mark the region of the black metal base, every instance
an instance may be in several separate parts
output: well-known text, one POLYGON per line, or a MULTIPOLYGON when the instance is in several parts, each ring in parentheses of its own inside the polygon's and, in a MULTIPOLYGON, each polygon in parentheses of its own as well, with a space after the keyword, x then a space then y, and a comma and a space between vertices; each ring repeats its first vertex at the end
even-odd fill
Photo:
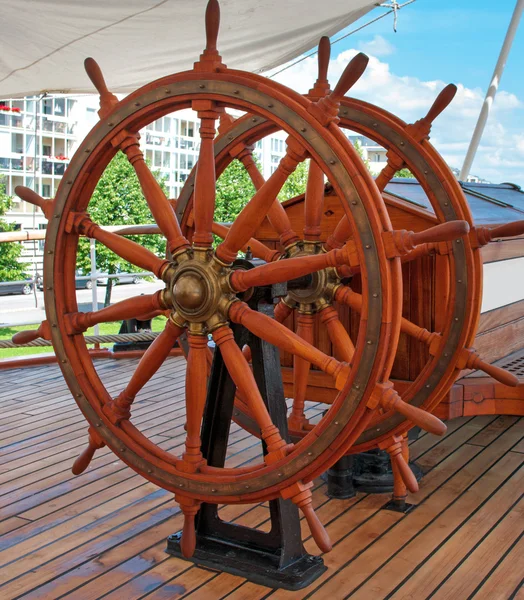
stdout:
MULTIPOLYGON (((140 321, 136 319, 129 319, 122 322, 119 333, 130 333, 151 332, 151 320, 144 321, 140 321)), ((151 345, 152 341, 137 341, 135 342, 116 342, 113 347, 113 352, 118 352, 140 350, 146 350, 151 345)))
MULTIPOLYGON (((344 456, 328 470, 325 476, 327 483, 327 495, 331 498, 343 499, 353 497, 356 492, 371 493, 393 493, 394 479, 389 456, 386 451, 375 449, 360 454, 344 456)), ((423 471, 415 462, 409 464, 418 482, 423 476, 423 471)))
MULTIPOLYGON (((271 552, 263 548, 241 544, 237 541, 230 541, 226 539, 199 535, 195 552, 190 561, 198 565, 239 576, 258 584, 273 588, 280 588, 290 590, 299 590, 309 585, 327 570, 321 557, 306 554, 299 557, 294 561, 282 568, 280 566, 280 556, 278 552, 271 552)), ((167 553, 182 558, 180 547, 181 534, 177 533, 169 536, 167 543, 167 553)))
POLYGON ((404 500, 391 499, 383 506, 381 510, 388 510, 405 514, 416 508, 417 505, 410 504, 404 500))

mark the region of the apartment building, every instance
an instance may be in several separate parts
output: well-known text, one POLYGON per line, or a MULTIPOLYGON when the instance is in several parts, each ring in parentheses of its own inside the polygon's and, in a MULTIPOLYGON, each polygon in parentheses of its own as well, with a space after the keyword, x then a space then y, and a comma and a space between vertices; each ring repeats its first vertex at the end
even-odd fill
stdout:
MULTIPOLYGON (((71 158, 81 142, 98 120, 98 96, 54 97, 45 96, 0 101, 0 176, 5 176, 8 194, 13 197, 13 208, 5 218, 22 230, 45 229, 47 224, 41 211, 17 197, 14 190, 19 185, 27 186, 46 198, 54 197, 60 181, 71 158)), ((198 120, 194 112, 188 109, 164 117, 148 125, 141 133, 141 148, 154 169, 160 171, 164 177, 171 198, 176 198, 198 158, 199 145, 198 120)), ((281 132, 257 142, 255 153, 262 166, 262 172, 266 178, 272 173, 285 153, 285 134, 281 132)), ((31 264, 32 273, 41 272, 43 242, 25 242, 23 260, 31 264)))

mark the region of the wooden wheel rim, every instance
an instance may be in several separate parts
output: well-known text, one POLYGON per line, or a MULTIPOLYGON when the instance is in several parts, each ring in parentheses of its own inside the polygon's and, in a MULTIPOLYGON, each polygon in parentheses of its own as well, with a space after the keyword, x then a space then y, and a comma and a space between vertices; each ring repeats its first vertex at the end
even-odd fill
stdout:
POLYGON ((88 135, 73 158, 58 190, 46 238, 44 271, 47 281, 52 282, 45 290, 46 311, 51 328, 53 344, 64 376, 81 410, 103 440, 125 463, 161 487, 203 500, 218 502, 247 502, 276 496, 279 490, 300 479, 312 478, 340 456, 363 428, 371 413, 365 406, 377 380, 389 376, 383 369, 386 359, 385 340, 398 325, 399 313, 390 320, 387 308, 391 301, 392 279, 399 276, 399 261, 387 261, 380 234, 389 224, 381 221, 374 206, 382 201, 372 185, 363 165, 350 163, 346 140, 334 126, 326 130, 307 113, 308 101, 279 85, 255 76, 230 71, 223 73, 200 75, 190 72, 167 77, 142 88, 122 101, 88 135), (361 356, 327 418, 284 459, 271 467, 264 466, 255 472, 223 477, 211 483, 206 475, 179 473, 169 461, 152 455, 149 448, 139 445, 146 439, 131 426, 124 430, 111 424, 101 410, 102 402, 110 399, 89 358, 82 335, 68 336, 62 315, 77 310, 75 294, 68 296, 66 291, 74 288, 74 268, 78 235, 66 234, 65 227, 68 215, 73 210, 85 210, 100 175, 116 151, 109 142, 123 129, 138 130, 145 124, 179 108, 187 107, 190 97, 211 98, 245 110, 253 110, 254 105, 266 119, 271 115, 277 124, 299 139, 317 159, 322 161, 341 195, 346 200, 345 209, 359 236, 358 251, 361 258, 365 297, 373 294, 374 310, 367 313, 359 351, 361 356), (359 201, 350 204, 349 197, 359 201))
MULTIPOLYGON (((450 262, 451 282, 450 297, 453 301, 453 309, 450 313, 447 325, 442 334, 446 342, 428 362, 403 396, 404 401, 429 411, 433 410, 461 370, 455 367, 461 350, 473 343, 477 326, 482 298, 482 263, 479 249, 473 247, 469 237, 454 241, 450 262)), ((365 102, 350 98, 344 98, 339 109, 340 126, 365 135, 387 148, 392 148, 404 161, 422 185, 430 200, 438 219, 442 221, 465 220, 473 227, 471 212, 460 186, 439 154, 426 138, 419 143, 406 130, 406 123, 385 110, 365 102)), ((218 137, 215 145, 218 176, 232 160, 228 149, 240 142, 251 144, 276 130, 270 123, 255 123, 248 116, 240 118, 223 136, 218 137)), ((360 452, 375 446, 389 437, 407 431, 411 426, 410 422, 400 414, 390 412, 387 416, 365 430, 351 447, 350 452, 360 452)), ((191 191, 192 173, 183 188, 177 204, 177 213, 182 223, 186 221, 191 209, 191 191)), ((235 412, 235 420, 249 431, 256 432, 256 425, 239 403, 235 412)))

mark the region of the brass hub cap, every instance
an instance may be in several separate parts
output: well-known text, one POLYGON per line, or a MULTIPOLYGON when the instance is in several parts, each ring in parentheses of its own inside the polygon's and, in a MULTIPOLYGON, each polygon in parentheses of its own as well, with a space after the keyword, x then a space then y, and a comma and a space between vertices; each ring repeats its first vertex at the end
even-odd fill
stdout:
MULTIPOLYGON (((309 314, 314 314, 332 303, 336 289, 340 283, 340 277, 335 268, 330 267, 311 274, 311 283, 306 287, 290 290, 283 301, 291 307, 298 307, 299 312, 309 314)), ((292 258, 314 255, 323 252, 322 243, 318 242, 313 242, 304 240, 288 248, 285 257, 292 258)))
POLYGON ((175 256, 165 276, 167 284, 165 298, 166 304, 174 310, 173 319, 180 325, 187 325, 191 332, 206 334, 211 332, 227 320, 227 314, 231 303, 237 300, 236 296, 231 291, 228 285, 228 277, 232 269, 217 259, 211 249, 201 248, 194 248, 183 251, 175 256))

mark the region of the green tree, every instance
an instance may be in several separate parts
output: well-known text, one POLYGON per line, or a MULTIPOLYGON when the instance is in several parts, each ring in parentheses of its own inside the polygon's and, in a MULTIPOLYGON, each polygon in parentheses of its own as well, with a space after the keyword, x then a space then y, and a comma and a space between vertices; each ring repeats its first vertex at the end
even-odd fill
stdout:
MULTIPOLYGON (((19 281, 28 277, 27 272, 28 264, 19 261, 23 248, 21 242, 0 243, 0 281, 19 281)), ((0 177, 0 232, 15 231, 14 225, 7 222, 2 218, 12 206, 12 199, 6 194, 6 184, 5 177, 0 177)))
POLYGON ((282 202, 305 193, 306 189, 309 169, 309 158, 299 164, 293 173, 289 176, 284 184, 280 193, 279 194, 279 198, 282 202))
MULTIPOLYGON (((128 225, 154 223, 153 218, 144 197, 137 177, 133 167, 123 153, 119 151, 106 168, 95 189, 88 207, 88 211, 92 220, 99 225, 128 225)), ((127 262, 100 243, 96 243, 96 269, 104 273, 113 274, 120 272, 140 272, 141 269, 127 262)), ((159 235, 148 235, 146 236, 126 236, 152 251, 160 256, 165 254, 165 239, 159 235)), ((77 269, 87 276, 91 272, 90 249, 89 239, 81 238, 79 242, 77 258, 77 269)), ((105 304, 109 304, 113 280, 108 278, 108 283, 105 304)), ((153 173, 163 190, 167 192, 165 184, 158 174, 153 173)))
POLYGON ((411 171, 407 168, 403 168, 395 173, 395 178, 403 178, 414 179, 414 176, 411 171))
POLYGON ((216 222, 223 223, 227 223, 232 222, 255 193, 255 188, 247 171, 240 161, 236 159, 230 163, 217 180, 216 189, 216 200, 214 217, 216 222))
POLYGON ((362 160, 369 171, 371 170, 369 160, 364 158, 364 154, 362 146, 360 140, 356 139, 353 145, 357 153, 362 160))

